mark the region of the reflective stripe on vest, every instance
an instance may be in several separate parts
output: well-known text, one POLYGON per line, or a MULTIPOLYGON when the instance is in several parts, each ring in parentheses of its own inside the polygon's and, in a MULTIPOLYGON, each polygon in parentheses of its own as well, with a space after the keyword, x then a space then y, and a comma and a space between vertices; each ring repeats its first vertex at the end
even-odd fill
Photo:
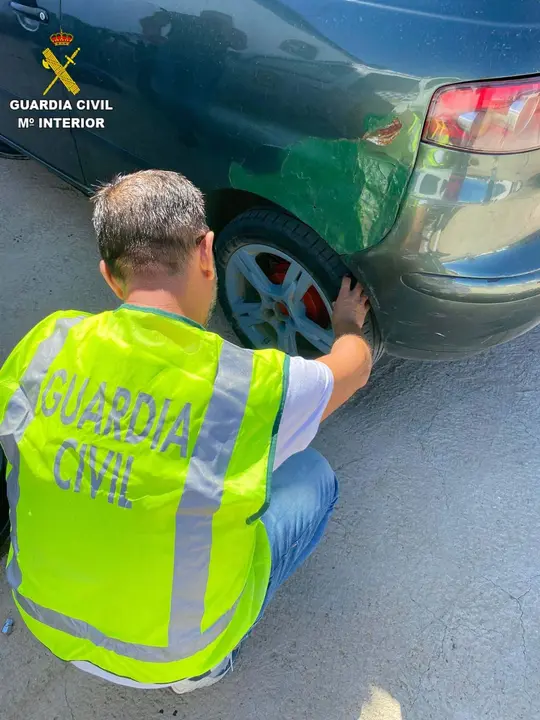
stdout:
POLYGON ((19 480, 20 458, 18 443, 26 429, 33 420, 41 386, 51 363, 62 349, 70 329, 86 316, 75 317, 58 319, 53 333, 40 344, 25 373, 18 388, 10 399, 3 421, 0 425, 0 440, 11 469, 7 478, 7 492, 10 509, 12 556, 6 570, 7 579, 13 590, 17 590, 23 580, 18 562, 19 545, 18 547, 16 510, 20 494, 19 480))
POLYGON ((26 372, 19 388, 10 399, 3 422, 0 426, 0 439, 12 468, 8 478, 8 492, 11 510, 13 555, 8 570, 8 580, 21 607, 32 618, 49 626, 134 660, 165 663, 188 658, 211 644, 224 632, 233 616, 240 596, 234 605, 210 627, 201 632, 210 561, 213 516, 220 507, 226 473, 245 411, 252 380, 253 353, 223 342, 212 394, 189 464, 184 488, 176 516, 174 565, 167 647, 157 647, 121 641, 107 636, 83 621, 39 605, 18 592, 22 580, 17 558, 18 552, 16 510, 19 493, 18 473, 19 457, 17 443, 33 418, 42 383, 52 362, 63 346, 69 330, 83 318, 58 319, 53 335, 41 343, 26 372), (189 514, 189 508, 201 508, 201 502, 207 503, 203 513, 189 514))

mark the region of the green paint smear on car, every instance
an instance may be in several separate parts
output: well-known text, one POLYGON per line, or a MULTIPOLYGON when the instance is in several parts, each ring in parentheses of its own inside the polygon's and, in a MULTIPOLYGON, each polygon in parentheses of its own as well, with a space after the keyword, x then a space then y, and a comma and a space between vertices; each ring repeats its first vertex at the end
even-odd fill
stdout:
MULTIPOLYGON (((390 143, 388 147, 380 147, 371 140, 363 139, 358 140, 307 138, 284 149, 284 158, 279 171, 271 174, 257 173, 236 162, 230 165, 229 181, 232 187, 260 195, 282 207, 311 227, 340 255, 349 255, 378 243, 388 232, 394 223, 410 174, 419 138, 418 122, 409 122, 406 130, 400 122, 401 131, 390 143)), ((367 119, 364 137, 376 137, 378 128, 382 132, 395 118, 372 118, 367 119)))

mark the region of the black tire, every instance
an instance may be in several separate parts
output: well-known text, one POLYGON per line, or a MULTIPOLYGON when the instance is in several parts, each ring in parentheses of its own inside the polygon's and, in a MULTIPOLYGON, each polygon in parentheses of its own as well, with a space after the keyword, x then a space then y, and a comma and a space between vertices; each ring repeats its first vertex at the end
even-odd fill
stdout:
MULTIPOLYGON (((225 273, 227 265, 232 255, 243 246, 259 242, 277 249, 285 253, 298 262, 308 271, 324 293, 329 302, 333 302, 337 297, 343 276, 349 271, 338 256, 314 230, 283 211, 270 208, 255 208, 241 214, 225 227, 219 235, 216 242, 216 260, 219 284, 219 300, 225 314, 242 343, 247 347, 253 347, 251 342, 241 330, 233 315, 226 290, 225 273)), ((364 334, 372 349, 374 362, 382 355, 382 344, 374 316, 370 312, 364 326, 364 334)))
POLYGON ((6 477, 6 467, 7 463, 1 448, 0 449, 0 550, 2 545, 7 538, 9 533, 9 513, 7 496, 6 477))

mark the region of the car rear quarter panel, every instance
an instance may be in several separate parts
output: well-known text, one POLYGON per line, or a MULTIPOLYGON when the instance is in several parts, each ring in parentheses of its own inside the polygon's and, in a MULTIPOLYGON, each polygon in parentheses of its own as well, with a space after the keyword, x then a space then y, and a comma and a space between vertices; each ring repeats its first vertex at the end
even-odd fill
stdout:
MULTIPOLYGON (((306 66, 300 59, 283 57, 281 82, 271 54, 263 54, 254 61, 262 78, 274 76, 274 86, 257 82, 253 105, 263 96, 275 98, 272 88, 278 88, 284 107, 302 109, 305 118, 326 117, 327 133, 314 133, 306 122, 301 137, 283 143, 286 133, 267 140, 280 153, 276 168, 250 168, 248 163, 233 161, 230 174, 231 185, 266 196, 295 214, 319 232, 336 251, 345 256, 377 244, 388 233, 395 220, 413 168, 428 104, 435 88, 455 81, 529 74, 540 71, 540 4, 526 0, 511 4, 472 0, 399 0, 395 2, 351 0, 284 0, 280 3, 264 0, 261 4, 275 11, 282 5, 281 17, 286 18, 297 43, 311 43, 314 49, 310 77, 330 78, 332 63, 318 48, 335 48, 338 74, 331 82, 320 82, 316 93, 308 91, 304 74, 306 66), (309 96, 309 107, 303 105, 309 96)), ((287 120, 275 123, 275 127, 287 128, 287 120)), ((257 127, 256 116, 252 114, 250 121, 257 127)))

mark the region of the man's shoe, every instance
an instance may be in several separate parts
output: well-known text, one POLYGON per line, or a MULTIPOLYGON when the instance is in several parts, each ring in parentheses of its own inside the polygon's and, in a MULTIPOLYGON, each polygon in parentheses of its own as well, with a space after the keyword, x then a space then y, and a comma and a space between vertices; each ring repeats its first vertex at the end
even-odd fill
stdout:
POLYGON ((192 678, 180 681, 171 686, 172 691, 177 694, 185 694, 195 690, 209 687, 220 681, 233 668, 233 653, 232 653, 224 659, 222 663, 204 675, 197 678, 192 678))

